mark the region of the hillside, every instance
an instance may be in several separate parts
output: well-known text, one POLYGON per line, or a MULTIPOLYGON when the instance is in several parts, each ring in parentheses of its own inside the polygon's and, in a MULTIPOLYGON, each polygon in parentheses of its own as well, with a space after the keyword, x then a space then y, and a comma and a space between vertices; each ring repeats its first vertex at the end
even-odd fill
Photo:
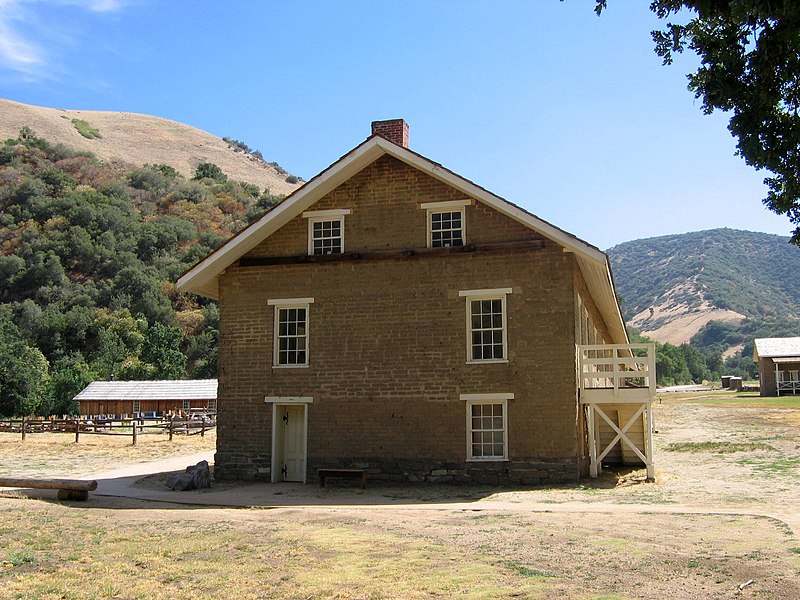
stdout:
POLYGON ((21 127, 26 125, 51 143, 60 143, 73 149, 89 151, 102 160, 136 166, 144 164, 167 164, 186 177, 192 177, 198 164, 208 162, 216 164, 232 179, 256 185, 274 195, 288 195, 301 184, 287 182, 287 173, 278 171, 275 167, 211 134, 175 121, 142 114, 104 111, 65 110, 32 106, 0 98, 0 140, 17 137, 21 127), (82 135, 74 123, 74 119, 89 124, 82 135), (92 137, 92 129, 97 133, 98 137, 92 137))
POLYGON ((231 179, 217 167, 199 169, 195 177, 187 178, 165 163, 133 167, 99 160, 89 153, 49 142, 28 129, 23 136, 0 143, 0 415, 62 414, 76 409, 70 400, 87 382, 98 379, 163 379, 216 377, 217 365, 218 308, 214 302, 177 293, 174 283, 180 274, 282 199, 264 192, 263 188, 231 179))
POLYGON ((686 343, 710 321, 742 322, 746 319, 775 319, 795 321, 800 315, 800 248, 790 245, 787 238, 769 234, 727 229, 705 231, 638 240, 621 244, 608 250, 627 322, 658 342, 686 343))

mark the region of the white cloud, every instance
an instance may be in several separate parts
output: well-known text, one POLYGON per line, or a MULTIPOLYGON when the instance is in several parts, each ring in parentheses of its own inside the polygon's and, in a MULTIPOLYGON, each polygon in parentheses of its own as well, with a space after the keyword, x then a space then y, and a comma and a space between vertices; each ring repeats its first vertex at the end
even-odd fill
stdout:
POLYGON ((98 12, 115 12, 121 10, 123 7, 123 2, 116 0, 91 0, 88 4, 89 11, 98 12))
POLYGON ((43 62, 42 51, 35 44, 27 40, 15 27, 19 22, 24 20, 20 2, 13 0, 0 0, 0 63, 8 68, 22 73, 29 74, 39 65, 43 62))
POLYGON ((0 72, 7 70, 23 76, 26 80, 51 78, 62 47, 70 43, 71 34, 60 29, 59 23, 47 18, 48 8, 54 6, 65 6, 93 13, 109 13, 121 11, 127 0, 0 0, 0 72))

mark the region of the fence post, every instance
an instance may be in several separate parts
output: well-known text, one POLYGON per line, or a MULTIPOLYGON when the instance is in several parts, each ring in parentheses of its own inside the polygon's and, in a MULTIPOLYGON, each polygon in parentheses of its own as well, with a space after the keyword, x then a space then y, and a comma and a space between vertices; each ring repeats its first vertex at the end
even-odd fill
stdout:
POLYGON ((22 420, 21 429, 21 433, 23 442, 26 438, 26 420, 24 417, 22 420))
POLYGON ((132 424, 133 428, 132 437, 132 442, 134 446, 137 445, 137 424, 136 420, 133 420, 132 424))
POLYGON ((204 437, 205 429, 205 419, 203 419, 201 427, 201 431, 200 433, 202 439, 204 437))
POLYGON ((174 414, 170 415, 169 432, 169 441, 173 441, 174 427, 174 414))
POLYGON ((75 429, 75 443, 78 444, 79 442, 79 435, 80 431, 79 422, 78 420, 74 420, 71 422, 73 422, 75 429))

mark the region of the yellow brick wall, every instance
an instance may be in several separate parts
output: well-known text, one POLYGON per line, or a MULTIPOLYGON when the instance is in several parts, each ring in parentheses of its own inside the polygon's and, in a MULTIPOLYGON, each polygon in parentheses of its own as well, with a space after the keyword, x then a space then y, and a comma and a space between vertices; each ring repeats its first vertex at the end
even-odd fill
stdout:
MULTIPOLYGON (((574 358, 574 257, 549 241, 542 249, 341 262, 228 268, 220 280, 221 334, 217 472, 218 476, 270 479, 271 409, 264 396, 313 396, 308 411, 308 470, 323 466, 367 466, 376 477, 423 479, 435 471, 457 480, 538 482, 577 479, 580 456, 574 358), (459 290, 513 288, 507 298, 508 364, 466 364, 466 303, 459 290), (508 462, 466 463, 466 407, 459 394, 510 392, 516 397, 508 402, 508 462), (267 305, 269 299, 314 297, 309 313, 309 368, 285 369, 272 367, 274 307, 267 305)), ((463 199, 464 195, 390 157, 383 157, 309 209, 350 208, 353 212, 345 217, 346 251, 421 248, 426 246, 426 214, 419 203, 463 199)), ((467 243, 538 238, 531 230, 479 203, 466 207, 467 243)), ((298 216, 251 252, 250 256, 288 256, 307 253, 307 220, 298 216)))

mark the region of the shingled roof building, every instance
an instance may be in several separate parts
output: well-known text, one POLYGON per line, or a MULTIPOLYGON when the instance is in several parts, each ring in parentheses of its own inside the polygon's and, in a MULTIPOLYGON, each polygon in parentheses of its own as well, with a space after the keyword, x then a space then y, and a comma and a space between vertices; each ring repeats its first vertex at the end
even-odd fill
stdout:
POLYGON ((759 370, 760 396, 779 396, 783 394, 800 394, 800 337, 792 337, 790 338, 767 338, 755 339, 754 354, 754 361, 758 363, 759 370))
POLYGON ((79 404, 80 415, 94 415, 138 416, 144 414, 162 415, 167 412, 188 411, 195 409, 216 410, 217 386, 217 379, 199 380, 122 381, 97 381, 91 383, 75 397, 79 404))

